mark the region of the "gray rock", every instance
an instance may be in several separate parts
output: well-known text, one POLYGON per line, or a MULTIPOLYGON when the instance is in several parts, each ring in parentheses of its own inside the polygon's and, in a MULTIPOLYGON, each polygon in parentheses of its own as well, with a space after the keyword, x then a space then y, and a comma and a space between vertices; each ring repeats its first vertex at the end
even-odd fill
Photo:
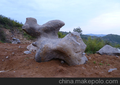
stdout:
POLYGON ((21 48, 21 46, 17 47, 20 48, 21 48))
POLYGON ((118 69, 116 68, 111 68, 107 71, 110 72, 111 72, 118 69))
POLYGON ((6 56, 6 59, 10 57, 6 56))
POLYGON ((26 18, 26 22, 25 23, 22 27, 23 30, 30 35, 35 37, 39 37, 39 36, 43 37, 58 38, 58 35, 57 34, 60 28, 65 25, 65 23, 59 20, 52 20, 42 25, 38 25, 37 22, 38 21, 34 18, 26 18))
POLYGON ((12 54, 15 54, 13 51, 12 54))
POLYGON ((24 27, 22 27, 24 31, 32 36, 38 37, 38 40, 35 42, 31 44, 36 47, 37 47, 36 55, 35 56, 35 60, 38 62, 43 62, 48 61, 54 58, 58 58, 63 60, 70 65, 78 65, 83 64, 88 60, 84 53, 86 46, 84 42, 82 40, 79 33, 76 32, 70 33, 63 38, 58 38, 58 35, 57 34, 59 30, 63 25, 64 27, 64 22, 63 22, 59 20, 52 20, 42 25, 38 25, 37 22, 37 20, 33 18, 26 18, 26 23, 22 26, 24 27))
POLYGON ((30 52, 34 51, 33 52, 37 51, 37 49, 38 49, 35 45, 31 44, 27 46, 27 50, 32 51, 30 52))
POLYGON ((62 59, 61 61, 62 65, 64 62, 62 59))
POLYGON ((32 52, 28 51, 24 51, 24 54, 30 54, 32 52))
POLYGON ((109 45, 106 45, 103 47, 98 51, 96 53, 103 55, 103 54, 110 55, 114 55, 114 56, 118 55, 119 57, 120 53, 120 49, 116 48, 113 47, 109 45))
POLYGON ((118 58, 119 58, 119 56, 115 56, 118 58))
POLYGON ((12 44, 18 44, 22 42, 18 39, 16 38, 15 38, 12 39, 12 44))

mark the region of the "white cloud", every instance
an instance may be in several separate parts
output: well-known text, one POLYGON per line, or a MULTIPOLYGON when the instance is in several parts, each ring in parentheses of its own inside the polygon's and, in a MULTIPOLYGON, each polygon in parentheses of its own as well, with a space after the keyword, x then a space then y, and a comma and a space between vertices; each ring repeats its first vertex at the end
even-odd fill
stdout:
POLYGON ((107 33, 111 31, 114 32, 115 30, 119 30, 120 26, 120 10, 119 12, 115 12, 107 13, 100 15, 90 20, 87 25, 82 28, 84 28, 86 32, 90 32, 93 33, 91 32, 101 33, 99 34, 103 33, 107 33))

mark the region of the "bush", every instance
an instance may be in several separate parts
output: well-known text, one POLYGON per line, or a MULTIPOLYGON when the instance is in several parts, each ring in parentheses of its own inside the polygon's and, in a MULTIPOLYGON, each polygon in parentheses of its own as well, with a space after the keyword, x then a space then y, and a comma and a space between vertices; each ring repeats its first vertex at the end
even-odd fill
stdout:
POLYGON ((2 29, 0 29, 0 40, 1 42, 5 42, 6 40, 5 34, 4 33, 2 29))
POLYGON ((0 15, 0 24, 2 25, 7 29, 12 29, 14 27, 22 27, 23 24, 11 19, 4 16, 0 15))
POLYGON ((65 37, 67 35, 60 33, 62 32, 58 32, 58 37, 61 38, 65 37))
POLYGON ((95 52, 102 48, 105 44, 103 40, 94 38, 93 39, 90 37, 89 36, 88 40, 83 40, 87 46, 85 52, 88 53, 92 54, 97 53, 95 52))

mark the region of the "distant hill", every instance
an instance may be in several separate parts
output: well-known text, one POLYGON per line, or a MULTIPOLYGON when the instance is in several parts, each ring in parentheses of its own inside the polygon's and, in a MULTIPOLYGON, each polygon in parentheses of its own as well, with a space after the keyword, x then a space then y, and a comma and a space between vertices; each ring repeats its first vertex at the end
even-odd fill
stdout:
POLYGON ((93 36, 102 37, 107 35, 104 34, 87 34, 86 35, 93 36))
POLYGON ((101 38, 104 40, 110 41, 112 43, 120 44, 120 35, 110 34, 107 35, 101 38))
MULTIPOLYGON (((107 41, 113 44, 113 43, 116 44, 120 44, 120 35, 110 34, 107 35, 103 34, 83 34, 81 35, 82 39, 88 39, 88 37, 95 38, 99 38, 105 41, 107 41)), ((67 32, 60 31, 61 33, 66 35, 67 34, 69 33, 67 32)))

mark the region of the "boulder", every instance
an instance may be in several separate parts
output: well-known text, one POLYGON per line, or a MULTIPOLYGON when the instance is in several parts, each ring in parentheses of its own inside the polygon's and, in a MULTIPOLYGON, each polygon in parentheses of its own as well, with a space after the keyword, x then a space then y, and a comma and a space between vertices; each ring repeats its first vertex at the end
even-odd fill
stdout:
POLYGON ((18 39, 16 38, 15 38, 12 39, 12 44, 18 44, 22 42, 18 39))
POLYGON ((31 44, 27 46, 27 50, 31 51, 32 53, 32 51, 35 52, 37 51, 37 47, 33 46, 33 44, 31 44))
POLYGON ((57 32, 58 33, 60 28, 63 26, 64 26, 64 22, 63 22, 59 20, 52 20, 42 25, 38 25, 37 22, 37 20, 33 18, 26 18, 26 23, 22 26, 24 27, 22 27, 24 31, 32 36, 34 36, 38 38, 36 42, 32 43, 33 46, 37 47, 36 55, 35 56, 35 60, 38 62, 45 62, 50 60, 56 58, 63 60, 70 65, 77 65, 84 64, 87 60, 87 59, 84 52, 86 48, 86 46, 82 39, 81 38, 79 33, 75 32, 67 34, 64 38, 58 38, 57 32))
POLYGON ((106 45, 103 47, 98 51, 96 53, 103 55, 104 54, 109 55, 118 56, 116 55, 120 56, 120 49, 116 48, 113 47, 109 45, 106 45))

